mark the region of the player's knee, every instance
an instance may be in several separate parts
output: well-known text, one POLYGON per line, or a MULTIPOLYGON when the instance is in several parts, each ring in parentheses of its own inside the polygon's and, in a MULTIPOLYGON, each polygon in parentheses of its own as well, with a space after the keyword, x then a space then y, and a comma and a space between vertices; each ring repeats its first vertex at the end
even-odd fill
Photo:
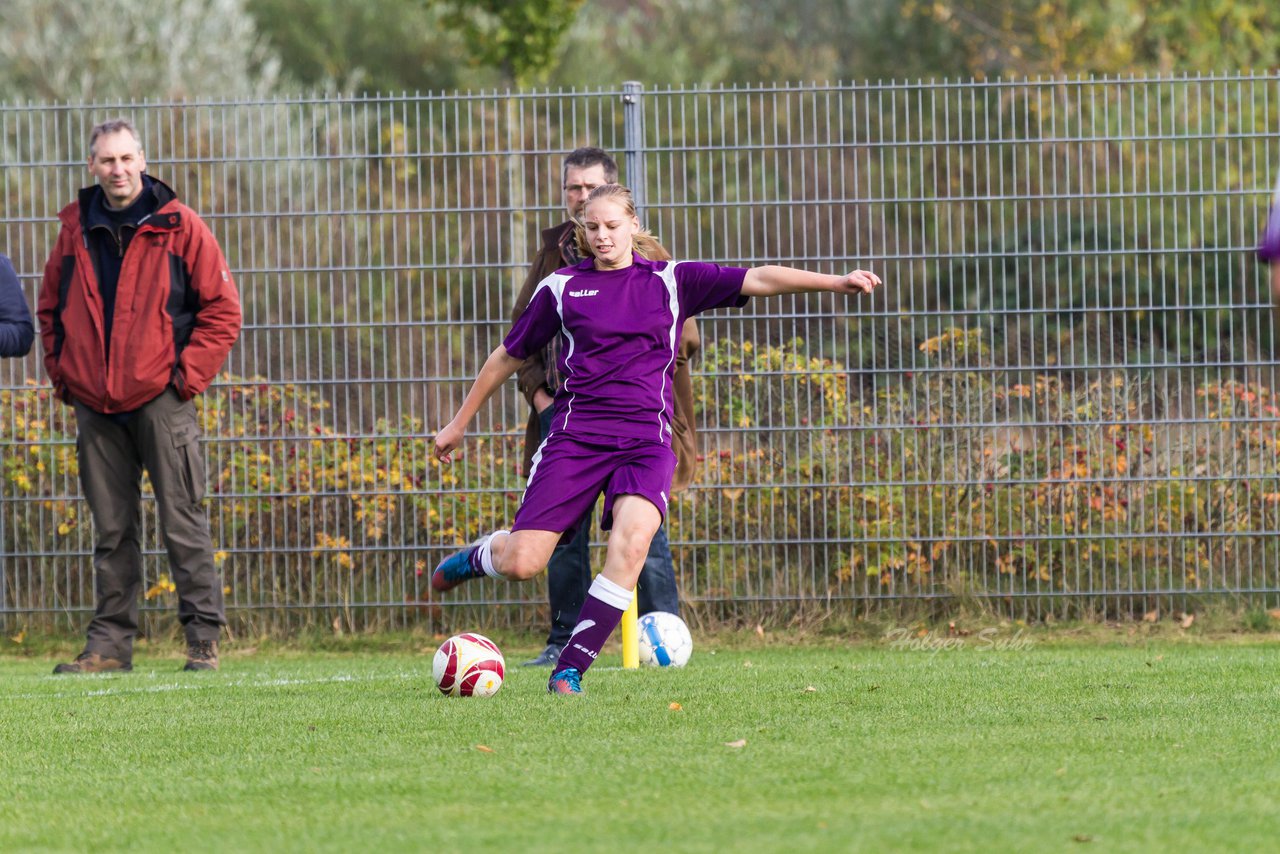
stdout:
POLYGON ((538 575, 545 567, 545 561, 541 556, 528 549, 517 548, 509 548, 503 557, 502 573, 508 578, 520 581, 528 580, 538 575))
POLYGON ((535 577, 544 569, 543 565, 529 561, 525 561, 515 564, 511 577, 516 580, 523 581, 529 580, 535 577))
POLYGON ((622 556, 626 565, 630 566, 643 564, 643 563, 649 552, 649 542, 643 538, 635 537, 627 540, 621 547, 622 556))

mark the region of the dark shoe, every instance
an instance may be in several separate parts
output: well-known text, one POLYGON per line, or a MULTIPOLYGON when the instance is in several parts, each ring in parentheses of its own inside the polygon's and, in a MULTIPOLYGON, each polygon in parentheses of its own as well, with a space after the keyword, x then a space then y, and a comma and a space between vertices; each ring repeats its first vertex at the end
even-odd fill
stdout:
POLYGON ((471 579, 480 577, 483 573, 476 570, 472 564, 471 558, 477 547, 473 545, 456 552, 445 559, 436 567, 431 577, 430 582, 433 589, 438 592, 446 592, 471 579))
POLYGON ((538 656, 531 660, 523 662, 521 666, 544 667, 552 667, 557 663, 562 647, 555 644, 549 644, 538 656))
POLYGON ((104 657, 96 653, 84 651, 73 662, 59 664, 54 669, 53 674, 86 673, 93 673, 119 671, 126 672, 133 670, 131 661, 122 661, 118 659, 104 657))
POLYGON ((581 679, 581 674, 579 670, 573 668, 569 668, 557 673, 553 673, 548 684, 548 693, 555 694, 574 695, 582 694, 581 679))
POLYGON ((480 561, 476 553, 484 543, 498 533, 509 534, 508 530, 499 530, 478 539, 469 546, 445 558, 435 569, 430 580, 431 587, 437 592, 446 592, 469 580, 484 577, 486 574, 480 566, 480 561))
POLYGON ((192 641, 188 643, 186 664, 182 670, 186 671, 219 670, 218 647, 217 641, 192 641))

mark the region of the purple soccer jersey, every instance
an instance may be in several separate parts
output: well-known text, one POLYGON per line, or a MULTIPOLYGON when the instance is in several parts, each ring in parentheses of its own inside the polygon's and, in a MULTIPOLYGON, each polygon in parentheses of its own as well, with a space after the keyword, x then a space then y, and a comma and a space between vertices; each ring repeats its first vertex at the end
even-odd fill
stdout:
POLYGON ((595 270, 593 258, 557 271, 539 283, 527 307, 503 341, 508 354, 521 360, 538 351, 557 335, 563 336, 558 366, 564 381, 555 397, 555 414, 549 436, 561 431, 588 440, 596 435, 671 443, 672 387, 680 331, 686 318, 717 307, 746 305, 741 289, 747 270, 704 262, 650 261, 636 255, 630 268, 608 271, 595 270))
POLYGON ((1280 262, 1280 185, 1278 183, 1274 197, 1267 226, 1262 238, 1258 251, 1259 256, 1263 261, 1272 262, 1280 262))

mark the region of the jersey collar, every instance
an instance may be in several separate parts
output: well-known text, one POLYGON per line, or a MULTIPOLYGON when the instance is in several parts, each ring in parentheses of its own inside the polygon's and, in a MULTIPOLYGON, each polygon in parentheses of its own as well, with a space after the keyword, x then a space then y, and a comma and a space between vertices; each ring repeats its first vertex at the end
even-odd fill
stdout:
MULTIPOLYGON (((653 271, 658 262, 653 261, 644 257, 633 251, 633 266, 641 268, 648 271, 653 271)), ((584 272, 594 270, 594 256, 588 256, 574 266, 576 269, 584 272)))

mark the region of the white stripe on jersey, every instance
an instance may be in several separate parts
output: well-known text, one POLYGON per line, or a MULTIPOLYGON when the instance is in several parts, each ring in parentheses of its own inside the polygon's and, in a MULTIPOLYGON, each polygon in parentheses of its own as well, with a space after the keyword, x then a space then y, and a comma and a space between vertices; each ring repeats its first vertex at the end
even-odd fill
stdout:
POLYGON ((521 504, 523 504, 527 493, 528 486, 531 482, 540 464, 546 443, 545 437, 537 448, 531 459, 530 469, 526 474, 526 488, 522 493, 521 504))
POLYGON ((664 420, 667 377, 671 375, 671 366, 676 358, 676 338, 679 333, 678 322, 680 311, 677 282, 675 276, 676 267, 682 262, 670 261, 659 274, 667 290, 668 302, 672 319, 668 334, 669 359, 663 373, 663 379, 659 394, 658 440, 663 443, 667 437, 663 435, 664 430, 670 432, 669 419, 664 420))
MULTIPOLYGON (((575 340, 564 324, 563 301, 564 290, 573 276, 553 272, 539 283, 530 299, 531 304, 543 288, 548 289, 555 299, 557 315, 560 319, 561 331, 567 341, 567 350, 562 350, 562 356, 565 366, 562 388, 570 392, 569 383, 573 373, 570 361, 576 348, 575 340)), ((568 427, 573 405, 573 395, 569 393, 565 421, 565 427, 568 427)))

